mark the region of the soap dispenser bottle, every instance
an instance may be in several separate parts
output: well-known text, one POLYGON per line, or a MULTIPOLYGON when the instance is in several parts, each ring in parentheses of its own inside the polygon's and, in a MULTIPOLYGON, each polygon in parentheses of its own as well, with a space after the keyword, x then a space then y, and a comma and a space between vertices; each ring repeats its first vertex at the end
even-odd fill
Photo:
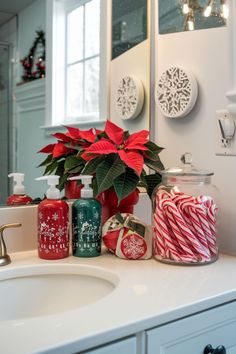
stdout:
POLYGON ((59 182, 59 176, 55 175, 50 175, 36 178, 37 181, 46 180, 49 186, 50 186, 46 193, 46 199, 40 202, 38 206, 38 254, 40 258, 45 259, 51 260, 64 258, 69 256, 69 238, 68 219, 69 209, 68 204, 64 201, 60 199, 60 192, 56 186, 59 182))
POLYGON ((13 182, 15 183, 13 187, 13 194, 7 198, 6 203, 8 205, 24 205, 28 204, 32 202, 32 198, 25 194, 25 188, 23 184, 24 178, 24 174, 22 173, 12 173, 8 175, 9 179, 11 177, 13 177, 13 182))
POLYGON ((72 205, 72 251, 74 256, 81 257, 93 257, 101 255, 101 205, 93 196, 93 191, 90 185, 92 180, 92 176, 88 175, 81 175, 79 176, 71 177, 70 180, 82 180, 83 187, 81 190, 81 198, 75 201, 72 205))

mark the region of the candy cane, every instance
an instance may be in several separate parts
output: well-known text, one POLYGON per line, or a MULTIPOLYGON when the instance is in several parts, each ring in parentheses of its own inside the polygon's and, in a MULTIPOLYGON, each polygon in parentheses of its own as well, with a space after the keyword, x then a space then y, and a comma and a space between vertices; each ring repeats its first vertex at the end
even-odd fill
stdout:
POLYGON ((200 205, 195 205, 195 198, 191 196, 185 195, 181 198, 179 197, 177 201, 177 206, 180 213, 189 228, 192 233, 199 241, 208 257, 210 257, 210 253, 205 233, 202 228, 195 209, 196 208, 200 207, 200 205))
POLYGON ((218 210, 217 206, 214 204, 207 209, 207 218, 209 223, 210 231, 211 229, 212 240, 214 244, 213 247, 214 249, 213 254, 217 254, 216 237, 216 213, 218 210))
POLYGON ((189 221, 195 231, 195 236, 199 241, 210 260, 210 255, 209 244, 207 241, 207 235, 210 239, 211 236, 211 232, 209 235, 209 224, 208 226, 203 224, 200 220, 201 217, 203 221, 203 216, 200 212, 199 206, 201 209, 200 205, 198 206, 188 202, 183 207, 184 212, 189 215, 189 221))
MULTIPOLYGON (((168 214, 170 218, 172 214, 172 217, 179 229, 183 237, 182 238, 178 232, 176 235, 177 238, 177 234, 181 242, 184 241, 186 245, 186 240, 189 240, 192 244, 195 250, 195 256, 196 254, 200 256, 202 260, 209 261, 209 258, 198 239, 196 237, 191 231, 186 224, 179 211, 175 204, 170 202, 164 199, 163 203, 164 211, 165 209, 168 214)), ((194 256, 190 248, 188 246, 187 252, 191 251, 189 252, 194 256)))
POLYGON ((155 212, 153 216, 155 224, 156 229, 158 234, 158 239, 162 240, 165 247, 166 252, 165 253, 166 257, 168 257, 170 251, 172 255, 173 255, 174 259, 179 261, 180 259, 180 249, 177 248, 179 247, 173 237, 171 237, 170 230, 169 230, 164 218, 163 213, 160 206, 160 201, 158 197, 156 199, 156 208, 155 212))
POLYGON ((162 203, 166 218, 167 219, 172 231, 175 236, 178 243, 182 249, 182 253, 183 253, 188 256, 195 258, 197 257, 196 252, 194 253, 191 246, 190 247, 189 241, 183 234, 181 229, 176 221, 176 219, 171 212, 171 208, 173 208, 176 206, 169 200, 163 200, 162 203))
POLYGON ((204 231, 205 236, 208 244, 209 249, 212 255, 216 255, 217 254, 216 241, 216 235, 212 234, 209 222, 208 223, 208 219, 206 215, 208 209, 207 209, 204 211, 200 205, 197 209, 196 207, 196 214, 198 217, 204 231))
POLYGON ((191 200, 195 202, 190 204, 191 196, 188 203, 188 198, 183 199, 183 200, 179 205, 180 210, 183 212, 183 216, 191 230, 200 240, 204 248, 208 249, 211 255, 217 255, 217 249, 215 245, 215 238, 212 234, 206 213, 207 214, 208 207, 212 205, 213 201, 212 197, 204 196, 199 196, 191 200), (186 206, 190 206, 188 212, 185 210, 186 206))
POLYGON ((155 244, 155 249, 153 250, 157 250, 158 248, 158 253, 159 253, 163 256, 165 256, 165 245, 161 232, 159 230, 158 224, 156 222, 154 216, 153 218, 154 227, 153 229, 154 233, 153 240, 155 244))

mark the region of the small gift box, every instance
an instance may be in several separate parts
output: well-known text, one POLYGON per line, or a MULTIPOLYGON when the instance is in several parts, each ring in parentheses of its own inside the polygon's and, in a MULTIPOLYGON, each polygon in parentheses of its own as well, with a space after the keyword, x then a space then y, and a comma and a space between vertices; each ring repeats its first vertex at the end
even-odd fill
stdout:
POLYGON ((152 254, 152 238, 151 229, 143 222, 138 218, 132 214, 124 213, 118 213, 107 220, 103 226, 102 232, 103 236, 103 242, 110 252, 115 253, 119 258, 130 259, 147 259, 151 258, 152 254))

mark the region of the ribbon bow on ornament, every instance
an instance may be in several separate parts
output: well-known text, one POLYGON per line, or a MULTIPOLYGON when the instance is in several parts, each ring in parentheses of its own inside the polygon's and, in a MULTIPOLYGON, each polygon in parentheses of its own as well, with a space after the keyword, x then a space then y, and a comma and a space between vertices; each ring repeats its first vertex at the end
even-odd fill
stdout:
POLYGON ((151 257, 152 252, 152 248, 151 233, 146 224, 141 221, 135 216, 131 214, 125 213, 117 213, 108 220, 103 226, 103 242, 110 252, 115 253, 118 257, 122 258, 135 259, 147 259, 151 257))

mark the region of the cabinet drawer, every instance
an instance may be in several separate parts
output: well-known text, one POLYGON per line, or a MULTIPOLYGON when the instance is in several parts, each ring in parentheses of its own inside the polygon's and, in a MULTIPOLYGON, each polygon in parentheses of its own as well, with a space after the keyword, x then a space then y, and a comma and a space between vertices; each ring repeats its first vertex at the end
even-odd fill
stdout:
POLYGON ((211 344, 213 348, 215 348, 220 345, 224 345, 227 350, 227 354, 236 354, 236 302, 233 302, 186 318, 166 325, 161 326, 151 330, 147 331, 147 354, 185 354, 189 353, 194 354, 202 354, 207 344, 211 344))
POLYGON ((130 338, 102 346, 103 347, 95 348, 95 349, 84 352, 83 354, 136 354, 136 337, 132 337, 130 338))

